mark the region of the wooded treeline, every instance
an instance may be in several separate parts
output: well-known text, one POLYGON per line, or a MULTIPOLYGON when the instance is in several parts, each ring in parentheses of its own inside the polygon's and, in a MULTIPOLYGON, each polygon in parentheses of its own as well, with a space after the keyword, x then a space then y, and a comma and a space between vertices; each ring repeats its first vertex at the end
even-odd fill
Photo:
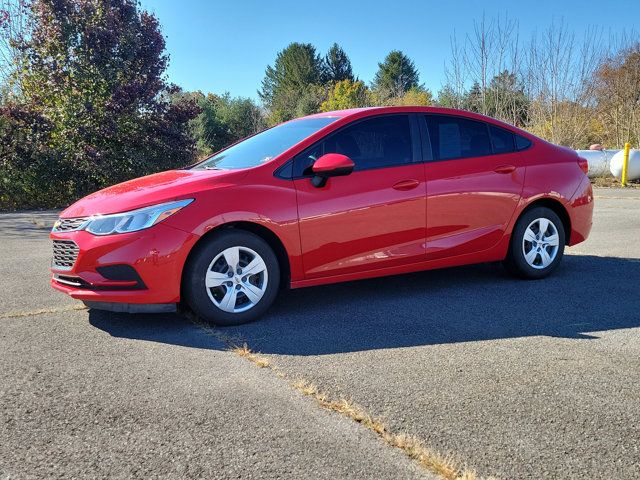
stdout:
POLYGON ((637 146, 640 142, 640 44, 635 33, 610 37, 594 27, 578 35, 559 22, 527 38, 521 38, 516 21, 505 18, 475 21, 473 33, 461 39, 452 36, 450 59, 446 67, 446 84, 433 93, 420 82, 420 73, 409 56, 398 50, 382 55, 374 79, 359 79, 346 52, 336 43, 325 53, 306 43, 292 43, 279 52, 258 87, 259 102, 225 93, 185 92, 165 79, 168 60, 158 18, 143 10, 137 0, 0 0, 0 209, 58 207, 92 191, 137 176, 186 165, 248 135, 285 120, 320 111, 379 105, 440 105, 479 112, 517 125, 553 142, 581 149, 595 143, 618 149, 626 140, 637 146))

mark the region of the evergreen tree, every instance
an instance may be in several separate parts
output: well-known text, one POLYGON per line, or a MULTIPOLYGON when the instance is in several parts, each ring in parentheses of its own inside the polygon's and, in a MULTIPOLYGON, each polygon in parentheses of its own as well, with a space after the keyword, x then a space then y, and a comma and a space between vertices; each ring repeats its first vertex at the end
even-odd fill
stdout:
POLYGON ((324 59, 324 80, 327 82, 334 83, 346 80, 353 82, 355 81, 350 60, 344 50, 336 43, 334 43, 329 50, 324 59))
POLYGON ((267 67, 259 95, 270 114, 272 124, 292 118, 301 111, 306 112, 312 105, 318 107, 322 100, 316 99, 317 92, 315 87, 321 84, 323 79, 323 63, 314 46, 310 44, 293 43, 277 54, 274 65, 267 67))
POLYGON ((401 97, 408 91, 413 88, 420 88, 419 79, 419 74, 413 62, 410 58, 400 51, 395 50, 389 53, 385 58, 383 62, 378 64, 379 68, 375 76, 372 87, 383 98, 397 98, 401 97))

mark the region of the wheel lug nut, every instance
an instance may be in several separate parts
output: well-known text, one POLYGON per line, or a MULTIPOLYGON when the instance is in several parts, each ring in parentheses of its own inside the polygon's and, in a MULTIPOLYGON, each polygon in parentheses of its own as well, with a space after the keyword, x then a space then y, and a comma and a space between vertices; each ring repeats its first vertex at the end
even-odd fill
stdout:
POLYGON ((239 275, 242 274, 242 269, 238 268, 237 270, 237 274, 239 275))
POLYGON ((236 290, 240 290, 241 289, 241 285, 236 285, 236 290))
POLYGON ((229 278, 233 277, 233 275, 234 275, 232 271, 229 271, 227 274, 229 278))

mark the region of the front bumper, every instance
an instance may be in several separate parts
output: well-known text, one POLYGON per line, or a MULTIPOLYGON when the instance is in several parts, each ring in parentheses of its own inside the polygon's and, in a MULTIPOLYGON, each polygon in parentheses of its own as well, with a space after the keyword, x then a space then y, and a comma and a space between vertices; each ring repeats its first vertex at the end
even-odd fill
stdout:
POLYGON ((97 236, 85 231, 53 232, 49 235, 52 240, 71 240, 77 244, 79 251, 72 268, 62 269, 52 265, 51 286, 79 300, 87 302, 141 304, 169 304, 179 302, 182 270, 188 254, 198 238, 197 236, 162 224, 158 224, 146 230, 131 233, 102 236, 97 236), (103 276, 98 270, 102 267, 114 266, 121 265, 132 267, 140 281, 116 280, 103 276))

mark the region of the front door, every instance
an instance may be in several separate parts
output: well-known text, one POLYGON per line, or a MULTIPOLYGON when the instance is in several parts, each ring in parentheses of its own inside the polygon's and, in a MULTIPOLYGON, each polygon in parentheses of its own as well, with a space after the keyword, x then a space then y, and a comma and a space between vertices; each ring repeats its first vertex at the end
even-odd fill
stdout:
POLYGON ((294 181, 297 192, 300 234, 305 276, 311 278, 344 274, 395 266, 425 260, 425 248, 426 191, 423 164, 419 162, 418 146, 412 139, 417 141, 417 126, 408 115, 385 115, 357 121, 335 132, 294 159, 294 181), (314 160, 326 153, 342 153, 355 162, 354 172, 347 176, 330 178, 324 187, 316 188, 311 184, 309 170, 314 160))

